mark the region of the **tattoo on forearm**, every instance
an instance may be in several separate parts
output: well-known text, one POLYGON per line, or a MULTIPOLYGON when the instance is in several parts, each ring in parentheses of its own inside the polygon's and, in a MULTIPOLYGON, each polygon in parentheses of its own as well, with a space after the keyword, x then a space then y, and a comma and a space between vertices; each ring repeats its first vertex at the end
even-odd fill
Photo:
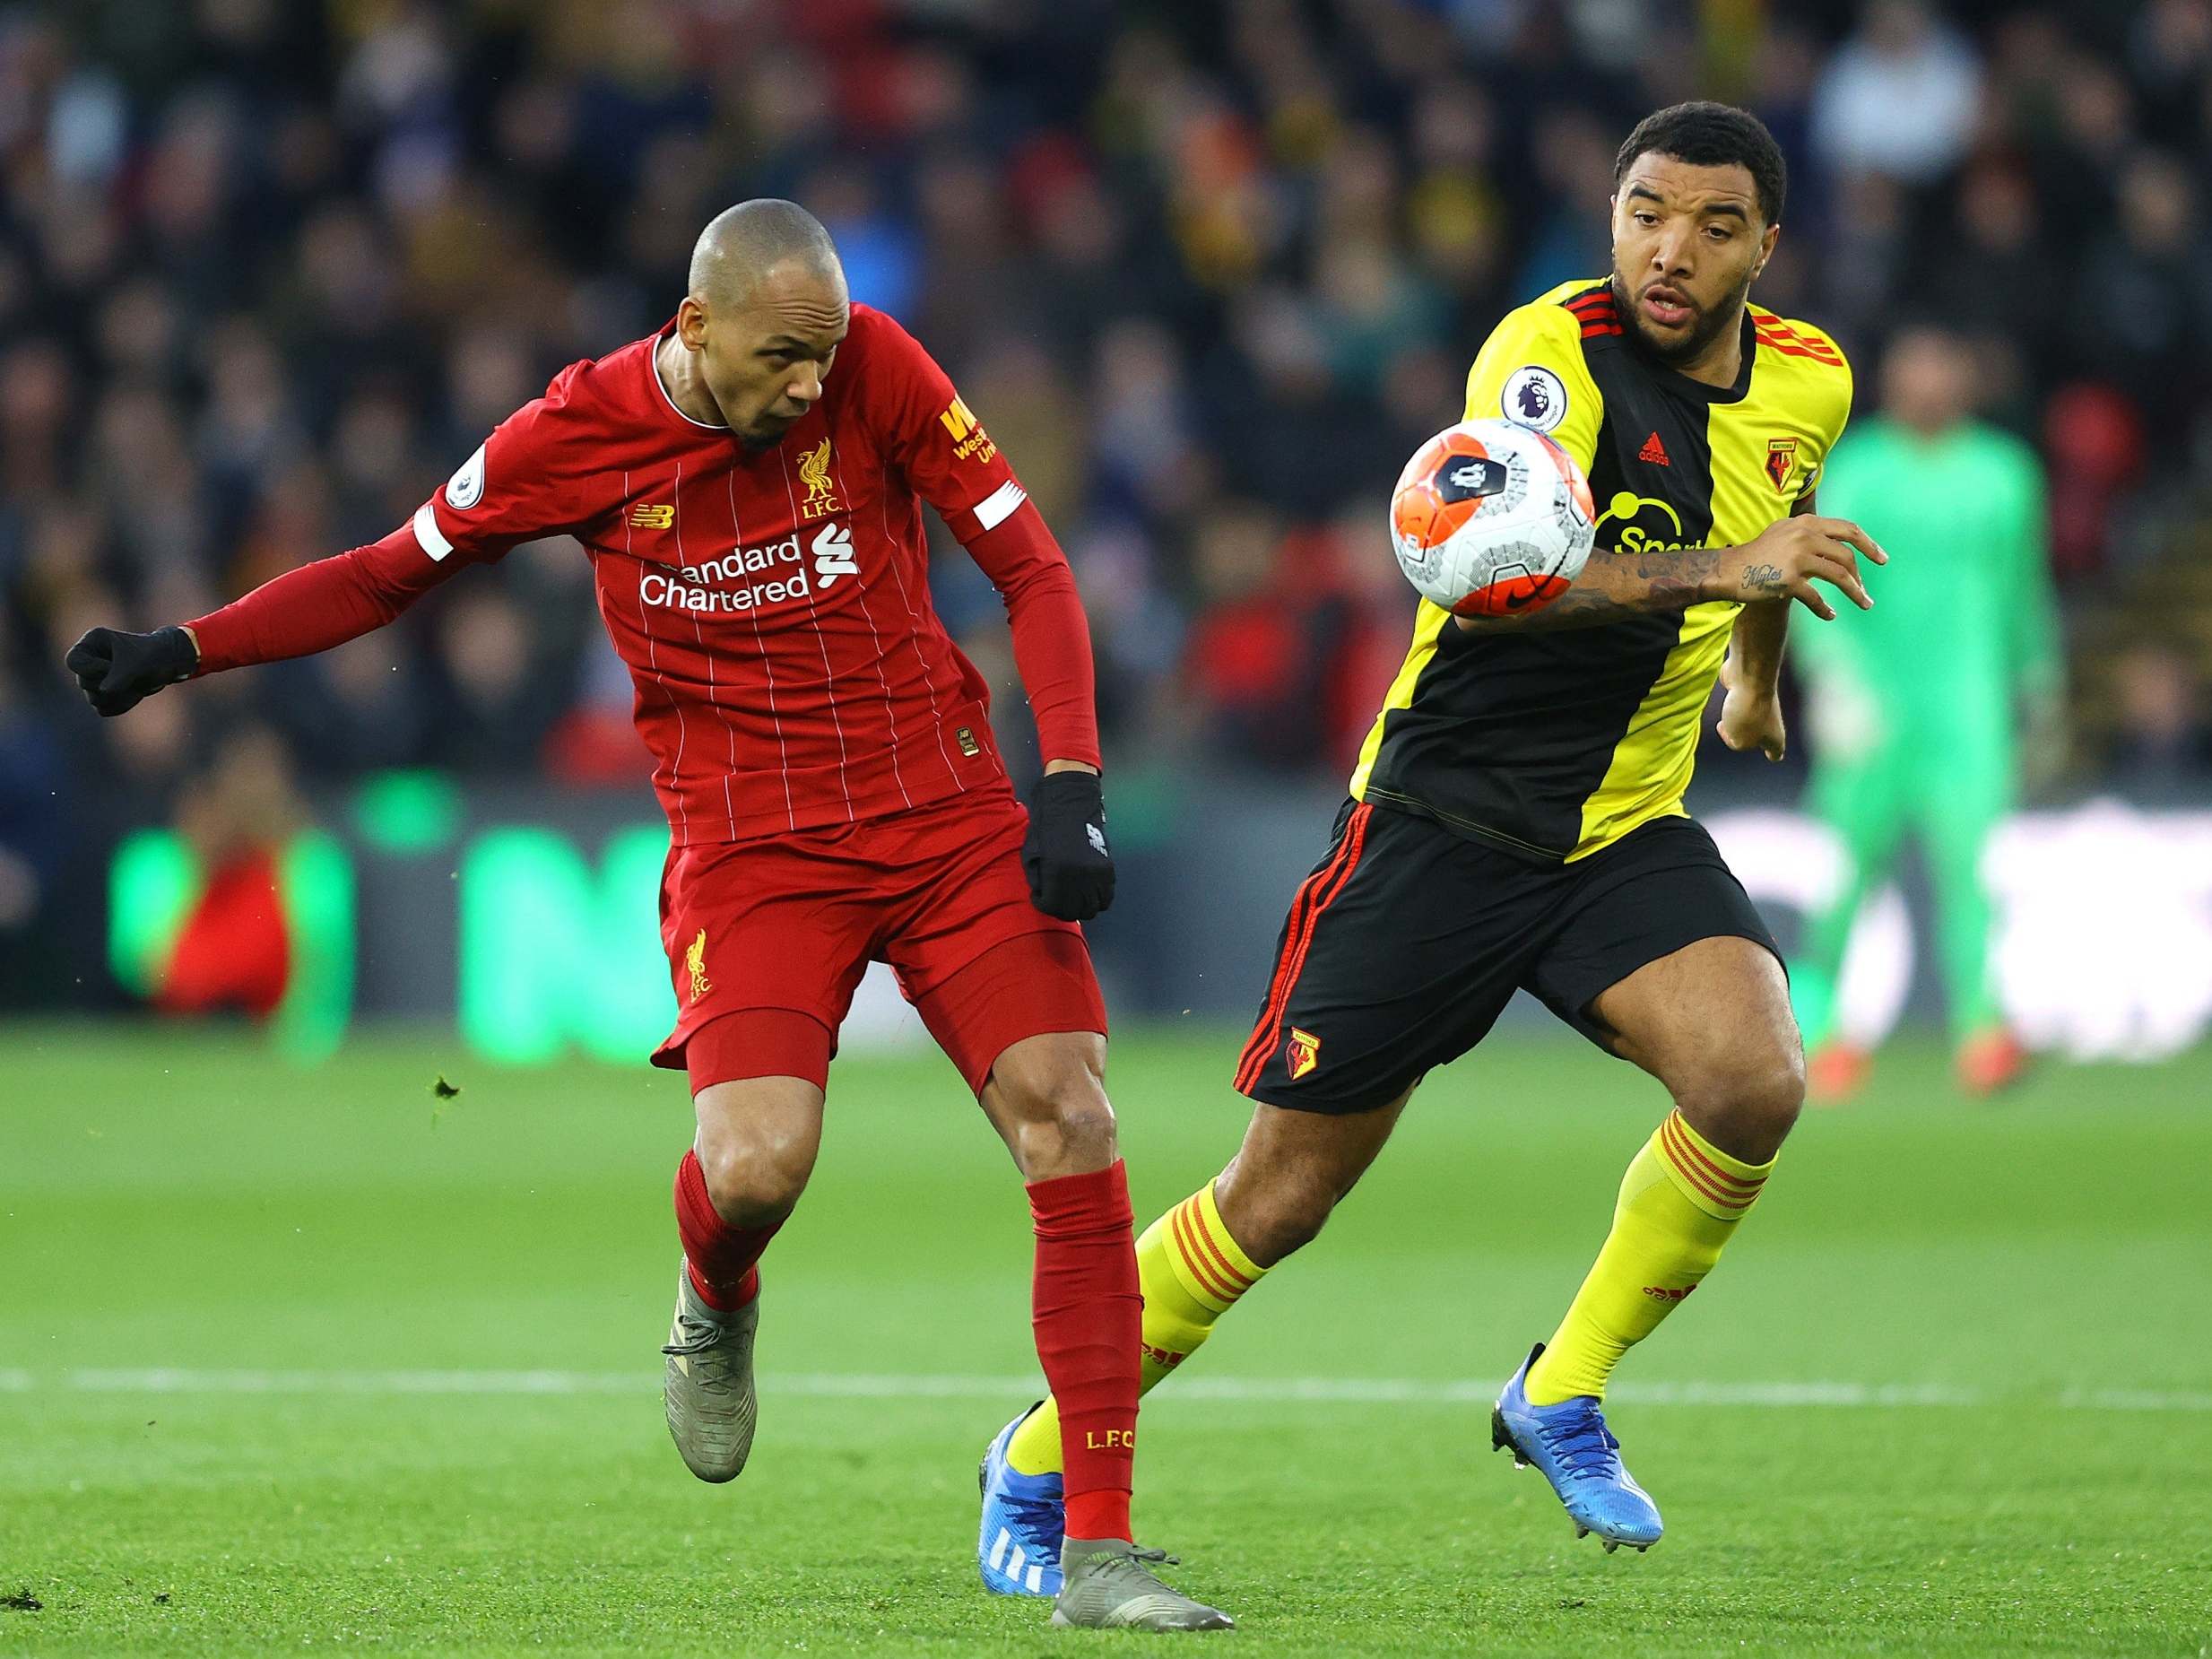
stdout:
POLYGON ((1472 633, 1548 631, 1603 626, 1656 612, 1684 610, 1702 601, 1724 549, 1703 547, 1682 549, 1653 549, 1634 553, 1619 550, 1595 551, 1570 591, 1540 611, 1514 618, 1461 618, 1461 627, 1472 633))

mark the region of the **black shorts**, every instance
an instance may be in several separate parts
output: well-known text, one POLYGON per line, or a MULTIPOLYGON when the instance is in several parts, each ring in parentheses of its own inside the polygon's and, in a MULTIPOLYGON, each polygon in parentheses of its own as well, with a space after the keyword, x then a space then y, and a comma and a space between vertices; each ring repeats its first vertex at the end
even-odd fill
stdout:
POLYGON ((1610 1041, 1588 1012, 1598 995, 1642 967, 1705 937, 1742 936, 1781 954, 1764 922, 1703 827, 1685 817, 1659 818, 1582 861, 1543 866, 1452 832, 1429 819, 1381 806, 1347 802, 1329 855, 1300 887, 1282 931, 1276 966, 1258 1022, 1241 1055, 1235 1087, 1252 1099, 1281 1107, 1334 1114, 1373 1109, 1399 1097, 1427 1071, 1466 1053, 1485 1037, 1516 988, 1526 988, 1560 1018, 1610 1053, 1610 1041))

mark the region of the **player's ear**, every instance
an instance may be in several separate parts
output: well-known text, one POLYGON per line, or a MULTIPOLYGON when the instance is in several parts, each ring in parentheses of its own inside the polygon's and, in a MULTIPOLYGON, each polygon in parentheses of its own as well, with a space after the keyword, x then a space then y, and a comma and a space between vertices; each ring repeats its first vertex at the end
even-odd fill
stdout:
POLYGON ((676 334, 687 349, 696 352, 705 348, 707 316, 705 306, 695 297, 687 295, 680 303, 676 322, 676 334))
POLYGON ((1779 238, 1781 228, 1778 223, 1767 226, 1763 234, 1761 250, 1753 273, 1754 278, 1762 273, 1773 256, 1779 238))

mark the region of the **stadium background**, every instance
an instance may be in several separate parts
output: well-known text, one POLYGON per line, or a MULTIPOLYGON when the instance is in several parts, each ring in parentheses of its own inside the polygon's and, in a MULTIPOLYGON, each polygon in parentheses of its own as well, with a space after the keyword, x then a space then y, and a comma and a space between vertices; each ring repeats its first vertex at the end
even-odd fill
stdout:
MULTIPOLYGON (((1793 169, 1787 230, 1760 300, 1829 327, 1859 360, 1864 412, 1887 333, 1914 317, 1948 321, 1978 343, 1990 413, 2045 456, 2071 666, 2070 733, 2032 755, 2037 804, 2201 808, 2212 795, 2212 582, 2204 556, 2212 300, 2201 236, 2212 9, 2191 0, 2127 7, 1553 4, 1260 0, 1201 6, 967 0, 567 4, 103 3, 0 11, 0 1008, 118 1009, 149 993, 185 879, 174 848, 128 832, 171 824, 203 848, 316 826, 335 840, 289 873, 311 986, 291 1025, 301 1043, 326 1043, 349 1012, 544 1028, 512 1050, 633 1052, 658 1003, 610 1024, 599 917, 620 938, 619 980, 653 952, 644 879, 609 833, 653 827, 624 673, 601 637, 572 543, 540 544, 436 596, 402 625, 317 660, 220 680, 100 724, 75 699, 57 657, 91 621, 146 627, 200 612, 282 569, 383 534, 560 365, 651 329, 671 310, 696 226, 733 199, 788 193, 834 229, 856 294, 902 316, 955 373, 1068 546, 1091 612, 1126 897, 1096 932, 1118 1008, 1235 1018, 1404 641, 1410 595, 1382 548, 1380 499, 1405 454, 1455 412, 1466 360, 1501 310, 1561 279, 1601 269, 1611 150, 1639 111, 1696 92, 1741 100, 1769 121, 1793 169), (584 908, 518 987, 515 939, 584 908)), ((2009 1007, 2039 1040, 2085 1054, 2171 1050, 2211 1017, 2212 911, 2202 821, 2112 811, 2052 821, 1999 860, 1999 963, 2009 1007), (2126 930, 2134 882, 2174 892, 2158 931, 2126 930)), ((1838 864, 1833 847, 1764 816, 1723 834, 1784 930, 1838 864)), ((1022 749, 1024 717, 995 595, 950 545, 938 598, 1022 749)), ((1859 965, 1861 1025, 1930 1005, 1924 940, 1888 908, 1859 965)), ((1779 775, 1707 742, 1696 805, 1788 807, 1802 775, 1800 751, 1779 775)))
MULTIPOLYGON (((2212 765, 2205 163, 2212 158, 2212 4, 1891 6, 1576 0, 69 0, 0 13, 0 1651, 243 1653, 334 1644, 427 1649, 1036 1654, 1040 1610, 984 1598, 968 1575, 977 1449, 1034 1393, 1023 1206, 1000 1151, 879 987, 847 1035, 820 1176, 768 1260, 762 1440, 741 1488, 703 1489, 676 1466, 652 1402, 674 1242, 664 1194, 690 1118, 681 1080, 640 1063, 667 1010, 650 892, 664 836, 574 550, 528 548, 329 658, 202 683, 98 722, 57 664, 82 627, 163 623, 399 522, 550 372, 659 324, 699 221, 748 194, 792 194, 831 222, 858 293, 906 317, 1007 448, 1072 555, 1096 630, 1123 897, 1093 933, 1119 1019, 1111 1073, 1140 1214, 1151 1217, 1218 1168, 1243 1116, 1224 1077, 1272 934, 1403 639, 1410 596, 1380 544, 1381 493, 1416 440, 1455 414, 1465 361, 1503 308, 1602 262, 1609 157, 1635 115, 1692 93, 1739 99, 1772 124, 1794 169, 1787 236, 1759 298, 1834 329, 1860 363, 1863 410, 1887 332, 1935 316, 1974 338, 1995 417, 2044 456, 2069 662, 2069 734, 2035 751, 2031 806, 1992 849, 2006 1003, 2038 1040, 2069 1052, 1996 1107, 1960 1101, 1931 1031, 1898 1040, 1852 1109, 1807 1116, 1755 1233, 1625 1374, 1611 1414, 1671 1529, 1650 1557, 1601 1557, 1485 1450, 1487 1396, 1570 1294, 1657 1099, 1649 1082, 1537 1020, 1435 1079, 1326 1238, 1267 1284, 1145 1413, 1139 1524, 1270 1654, 2199 1653, 2212 1637, 2212 1246, 2201 1175, 2212 1160, 2212 765), (276 830, 293 971, 274 1029, 146 1018, 199 849, 252 850, 276 830)), ((1797 812, 1808 733, 1782 769, 1708 749, 1694 800, 1787 935, 1841 859, 1797 812)), ((1860 952, 1861 1020, 1935 1012, 1912 872, 1860 952)), ((937 590, 1019 752, 1027 737, 995 600, 951 547, 937 590)), ((233 939, 267 937, 253 902, 256 866, 225 899, 233 939)))

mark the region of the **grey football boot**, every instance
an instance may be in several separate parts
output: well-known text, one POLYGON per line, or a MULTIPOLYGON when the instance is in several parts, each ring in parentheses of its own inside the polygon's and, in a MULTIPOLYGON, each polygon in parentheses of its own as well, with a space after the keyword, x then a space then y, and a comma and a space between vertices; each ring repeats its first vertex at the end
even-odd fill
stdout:
POLYGON ((1177 1559, 1160 1550, 1141 1549, 1121 1540, 1089 1541, 1070 1538, 1064 1541, 1061 1560, 1063 1581, 1051 1620, 1053 1626, 1173 1632, 1230 1629, 1235 1623, 1227 1615, 1167 1585, 1149 1570, 1149 1565, 1179 1565, 1177 1559))
POLYGON ((702 1481, 718 1483, 732 1480, 744 1468, 754 1437, 758 1411, 752 1359, 759 1315, 759 1295, 742 1307, 727 1315, 710 1307, 697 1294, 687 1265, 680 1264, 679 1293, 665 1356, 664 1394, 667 1427, 687 1467, 702 1481))

